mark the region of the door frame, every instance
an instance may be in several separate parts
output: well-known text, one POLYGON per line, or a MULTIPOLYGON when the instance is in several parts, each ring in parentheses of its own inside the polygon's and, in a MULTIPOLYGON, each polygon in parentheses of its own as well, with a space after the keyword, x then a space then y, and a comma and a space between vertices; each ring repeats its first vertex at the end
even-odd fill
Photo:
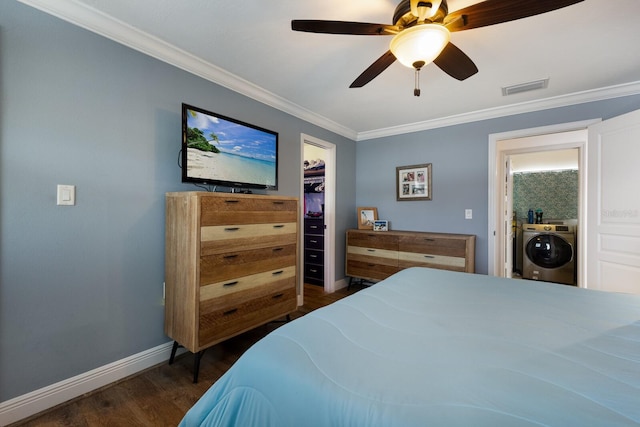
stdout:
MULTIPOLYGON (((304 172, 303 168, 304 156, 304 147, 306 143, 324 149, 325 159, 325 195, 324 218, 325 227, 324 234, 324 292, 331 293, 335 291, 335 211, 336 189, 336 145, 309 135, 301 133, 300 150, 300 206, 301 218, 304 219, 304 184, 304 172)), ((304 266, 304 234, 299 232, 300 236, 299 243, 301 250, 299 256, 299 265, 304 266)), ((302 305, 304 286, 304 274, 300 274, 300 291, 298 304, 302 305)))
POLYGON ((586 236, 585 221, 587 210, 586 202, 587 150, 587 127, 602 120, 595 119, 534 128, 525 129, 489 135, 488 160, 488 263, 487 270, 489 275, 501 277, 505 277, 505 245, 508 244, 504 225, 507 220, 510 225, 512 212, 504 212, 507 202, 503 196, 504 182, 506 175, 506 157, 515 154, 573 148, 579 148, 579 175, 577 256, 578 268, 577 274, 578 286, 582 287, 586 280, 586 236))

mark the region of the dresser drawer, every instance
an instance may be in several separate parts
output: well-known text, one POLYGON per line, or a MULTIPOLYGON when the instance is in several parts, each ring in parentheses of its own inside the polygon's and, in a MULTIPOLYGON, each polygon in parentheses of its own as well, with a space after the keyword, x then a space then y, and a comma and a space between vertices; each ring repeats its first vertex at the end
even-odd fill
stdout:
POLYGON ((382 280, 401 270, 395 265, 387 265, 351 259, 347 260, 346 275, 352 277, 356 277, 375 280, 382 280))
POLYGON ((321 266, 313 264, 305 264, 304 269, 304 274, 305 280, 310 279, 320 280, 320 281, 324 280, 324 268, 321 266))
POLYGON ((209 226, 201 227, 200 233, 201 243, 201 256, 205 256, 243 250, 273 247, 297 243, 297 223, 292 222, 290 223, 250 224, 242 225, 209 226))
POLYGON ((253 328, 259 325, 287 314, 296 310, 296 286, 274 292, 248 300, 244 300, 213 310, 201 315, 199 319, 199 336, 200 348, 206 348, 218 342, 253 328))
POLYGON ((355 246, 371 248, 384 249, 394 251, 398 251, 398 236, 386 234, 383 232, 362 232, 350 230, 347 234, 347 246, 355 246))
POLYGON ((325 252, 316 250, 306 249, 305 252, 305 263, 307 263, 319 265, 323 265, 324 261, 324 253, 325 252))
POLYGON ((297 207, 297 200, 293 199, 279 199, 235 196, 230 195, 219 197, 203 197, 201 200, 201 215, 200 222, 201 226, 232 224, 247 224, 281 222, 295 222, 298 216, 297 207))
POLYGON ((264 293, 267 289, 276 288, 282 288, 290 286, 295 287, 296 269, 295 264, 283 268, 234 278, 201 286, 199 290, 200 296, 201 308, 206 301, 211 300, 218 304, 226 305, 227 301, 223 299, 242 292, 249 293, 264 293))
POLYGON ((296 244, 260 249, 230 252, 201 257, 200 264, 200 286, 225 280, 236 277, 240 277, 271 270, 279 269, 296 264, 296 244))
POLYGON ((441 255, 453 257, 460 257, 464 258, 466 255, 467 240, 461 239, 423 235, 400 236, 399 243, 399 252, 411 252, 435 255, 441 255))
POLYGON ((376 264, 380 264, 394 266, 398 266, 398 253, 399 252, 385 249, 378 249, 369 247, 349 246, 347 248, 347 255, 348 259, 361 261, 376 264))
POLYGON ((323 235, 324 233, 324 219, 304 219, 304 234, 308 234, 323 235))
POLYGON ((440 255, 423 254, 411 252, 399 252, 399 267, 402 269, 416 266, 421 267, 429 267, 457 271, 465 271, 466 267, 466 261, 464 257, 455 257, 440 255))
POLYGON ((304 246, 305 248, 319 250, 324 250, 324 237, 322 236, 310 235, 305 235, 304 238, 305 245, 304 246))

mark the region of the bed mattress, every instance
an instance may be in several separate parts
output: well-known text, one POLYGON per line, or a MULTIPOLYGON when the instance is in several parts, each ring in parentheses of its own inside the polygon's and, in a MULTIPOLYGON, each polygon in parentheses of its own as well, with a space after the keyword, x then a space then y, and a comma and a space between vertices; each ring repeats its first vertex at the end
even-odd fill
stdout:
POLYGON ((636 426, 640 424, 640 296, 608 293, 549 283, 509 279, 423 268, 410 268, 340 301, 279 327, 248 350, 227 373, 215 383, 184 417, 181 426, 512 426, 636 426))

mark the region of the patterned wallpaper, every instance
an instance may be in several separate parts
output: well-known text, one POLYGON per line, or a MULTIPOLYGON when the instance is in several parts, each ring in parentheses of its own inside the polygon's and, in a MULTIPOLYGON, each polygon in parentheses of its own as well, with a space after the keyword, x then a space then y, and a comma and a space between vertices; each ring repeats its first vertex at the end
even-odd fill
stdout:
POLYGON ((549 219, 576 219, 578 215, 578 196, 579 192, 578 181, 578 170, 565 170, 561 171, 533 172, 514 173, 513 180, 513 202, 518 221, 527 223, 527 213, 530 208, 534 210, 539 209, 543 210, 543 221, 549 219))

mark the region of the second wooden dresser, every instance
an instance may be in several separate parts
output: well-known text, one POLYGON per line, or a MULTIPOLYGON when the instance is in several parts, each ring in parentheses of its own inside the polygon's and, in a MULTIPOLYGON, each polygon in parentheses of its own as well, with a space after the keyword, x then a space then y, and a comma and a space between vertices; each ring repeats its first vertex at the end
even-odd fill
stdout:
POLYGON ((175 341, 172 362, 177 343, 198 355, 204 349, 260 325, 287 315, 297 309, 296 286, 297 282, 298 238, 298 202, 296 198, 274 196, 197 192, 179 192, 166 194, 165 303, 165 333, 175 341))
POLYGON ((346 257, 346 276, 371 280, 381 280, 403 269, 415 266, 420 266, 466 272, 475 272, 475 236, 459 234, 403 231, 396 231, 376 232, 369 230, 347 230, 346 240, 347 244, 346 257))

